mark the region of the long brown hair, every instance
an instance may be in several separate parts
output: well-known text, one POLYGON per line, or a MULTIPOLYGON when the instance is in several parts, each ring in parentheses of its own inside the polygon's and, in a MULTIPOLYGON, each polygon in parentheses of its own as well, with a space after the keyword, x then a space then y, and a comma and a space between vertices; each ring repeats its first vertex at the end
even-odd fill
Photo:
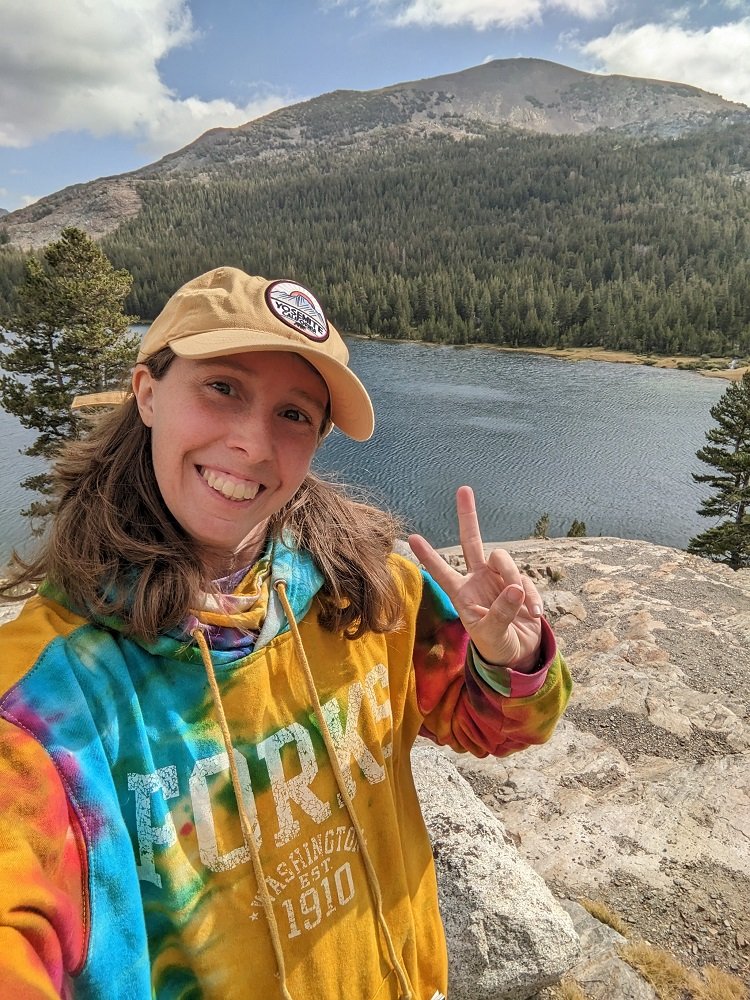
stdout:
MULTIPOLYGON (((34 593, 44 578, 63 590, 72 606, 86 616, 120 618, 127 633, 148 640, 178 625, 196 605, 200 591, 210 586, 194 544, 166 508, 157 485, 151 458, 150 430, 142 421, 131 392, 122 404, 98 418, 87 437, 67 444, 52 469, 55 508, 49 530, 36 556, 26 562, 16 555, 9 579, 0 586, 0 596, 16 598, 34 593)), ((274 538, 291 537, 295 545, 309 551, 323 575, 321 625, 355 639, 368 631, 383 632, 395 628, 400 620, 400 591, 387 564, 400 525, 392 515, 351 497, 344 488, 310 473, 289 503, 272 518, 268 529, 274 538)), ((162 379, 176 355, 166 347, 145 362, 154 378, 162 379)))

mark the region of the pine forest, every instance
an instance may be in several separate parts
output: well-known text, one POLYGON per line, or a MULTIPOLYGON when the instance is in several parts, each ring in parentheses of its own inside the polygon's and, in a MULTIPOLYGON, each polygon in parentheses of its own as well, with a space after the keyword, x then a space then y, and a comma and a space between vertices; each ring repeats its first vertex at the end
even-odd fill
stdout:
MULTIPOLYGON (((292 277, 314 288, 342 332, 460 344, 487 343, 510 346, 593 346, 644 353, 748 357, 750 353, 750 125, 736 125, 699 130, 674 139, 636 139, 609 131, 581 137, 537 135, 490 127, 474 138, 388 134, 351 146, 318 147, 284 158, 256 157, 239 165, 222 163, 209 174, 145 179, 138 185, 144 209, 102 242, 114 266, 131 271, 135 283, 126 309, 148 321, 181 282, 221 263, 273 277, 292 277)), ((21 256, 0 246, 0 296, 8 296, 21 256)))

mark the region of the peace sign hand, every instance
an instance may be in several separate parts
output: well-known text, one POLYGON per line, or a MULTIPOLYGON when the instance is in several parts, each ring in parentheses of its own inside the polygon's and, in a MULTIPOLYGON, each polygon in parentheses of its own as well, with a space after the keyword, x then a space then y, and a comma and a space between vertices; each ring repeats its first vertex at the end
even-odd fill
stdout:
POLYGON ((409 544, 415 555, 450 598, 471 640, 481 657, 490 664, 509 666, 516 670, 527 672, 534 669, 538 661, 541 638, 542 601, 532 581, 521 574, 508 552, 496 548, 485 558, 472 488, 462 485, 455 494, 460 541, 467 569, 465 576, 451 567, 421 535, 409 536, 409 544))

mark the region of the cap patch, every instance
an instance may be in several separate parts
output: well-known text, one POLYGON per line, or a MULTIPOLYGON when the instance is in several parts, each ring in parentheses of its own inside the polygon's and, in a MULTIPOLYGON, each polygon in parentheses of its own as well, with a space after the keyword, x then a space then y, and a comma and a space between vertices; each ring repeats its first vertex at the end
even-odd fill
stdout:
POLYGON ((269 309, 283 322, 316 343, 325 341, 329 334, 327 320, 320 304, 311 292, 295 282, 282 280, 273 283, 266 289, 266 299, 269 309))

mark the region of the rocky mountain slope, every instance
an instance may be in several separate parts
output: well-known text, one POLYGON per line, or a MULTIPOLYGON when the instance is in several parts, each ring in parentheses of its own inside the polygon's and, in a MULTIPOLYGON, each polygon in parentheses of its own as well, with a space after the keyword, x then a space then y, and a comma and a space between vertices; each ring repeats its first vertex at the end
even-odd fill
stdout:
POLYGON ((749 113, 746 107, 686 85, 621 76, 593 75, 539 59, 497 60, 453 74, 399 84, 370 92, 338 91, 281 110, 235 129, 210 130, 187 147, 138 172, 142 177, 171 176, 187 171, 216 169, 220 165, 242 162, 249 157, 279 155, 319 144, 348 143, 387 128, 403 127, 415 132, 443 130, 456 134, 479 134, 486 125, 503 125, 552 134, 582 134, 598 128, 621 129, 632 133, 675 134, 718 117, 728 119, 749 113))
POLYGON ((593 75, 539 59, 498 60, 453 74, 363 92, 339 90, 283 109, 236 128, 210 130, 187 146, 140 170, 67 188, 11 214, 3 221, 12 242, 19 247, 40 246, 56 237, 64 225, 76 225, 98 238, 140 211, 139 184, 164 183, 180 177, 202 181, 244 173, 259 159, 310 156, 316 149, 339 150, 344 155, 389 133, 418 138, 438 132, 460 138, 485 134, 488 129, 510 127, 534 132, 580 135, 599 129, 614 129, 630 135, 675 136, 710 123, 748 120, 750 109, 688 85, 620 76, 593 75))
POLYGON ((569 711, 548 745, 502 760, 452 759, 512 835, 520 851, 559 897, 602 899, 642 935, 697 967, 712 963, 750 983, 750 586, 750 573, 733 571, 672 549, 610 537, 510 543, 514 558, 541 582, 546 610, 574 675, 575 690, 569 711))

